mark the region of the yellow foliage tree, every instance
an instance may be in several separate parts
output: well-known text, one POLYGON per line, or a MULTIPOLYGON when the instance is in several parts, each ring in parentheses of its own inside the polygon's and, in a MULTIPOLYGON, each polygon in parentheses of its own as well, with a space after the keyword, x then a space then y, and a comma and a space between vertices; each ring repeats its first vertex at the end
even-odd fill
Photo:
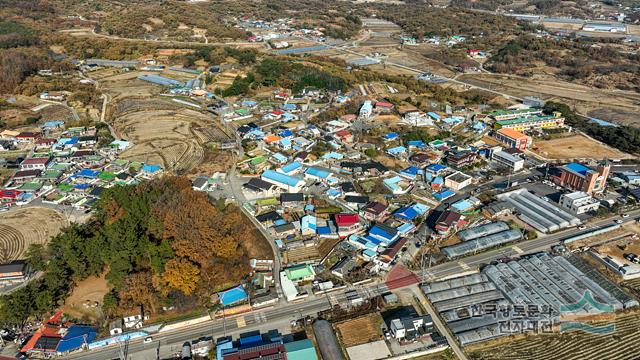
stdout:
POLYGON ((165 270, 161 278, 163 292, 166 294, 170 289, 175 289, 180 291, 186 295, 191 295, 196 288, 200 278, 200 268, 185 258, 175 258, 168 261, 165 265, 165 270))

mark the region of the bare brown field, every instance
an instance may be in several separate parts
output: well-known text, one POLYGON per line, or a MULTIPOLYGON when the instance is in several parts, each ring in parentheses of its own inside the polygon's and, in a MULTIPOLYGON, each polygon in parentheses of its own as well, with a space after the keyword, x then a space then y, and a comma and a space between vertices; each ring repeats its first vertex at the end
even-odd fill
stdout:
POLYGON ((381 339, 381 326, 383 320, 380 314, 376 312, 353 319, 342 322, 335 325, 338 330, 340 337, 344 347, 356 346, 381 339))
POLYGON ((285 262, 290 263, 295 263, 308 260, 315 259, 319 259, 319 255, 317 247, 299 247, 301 248, 296 248, 285 252, 285 262))
POLYGON ((87 318, 95 321, 101 314, 101 307, 104 295, 110 290, 103 273, 100 277, 92 276, 76 284, 71 294, 66 300, 64 305, 61 309, 64 313, 77 318, 87 318))
POLYGON ((24 258, 25 253, 30 244, 45 244, 54 236, 58 234, 62 228, 69 224, 64 215, 52 209, 40 207, 31 207, 13 210, 0 214, 0 263, 2 263, 24 258))
POLYGON ((495 341, 478 344, 467 348, 470 358, 478 360, 536 360, 543 359, 566 360, 630 360, 638 358, 636 346, 640 340, 640 334, 637 330, 640 325, 640 316, 636 312, 626 314, 619 314, 614 321, 615 331, 611 334, 590 334, 576 331, 560 334, 534 336, 534 335, 523 336, 516 339, 504 338, 495 341))
POLYGON ((581 134, 576 135, 548 140, 534 142, 535 152, 546 158, 562 160, 588 158, 605 159, 603 158, 614 159, 632 159, 636 157, 620 151, 581 134))

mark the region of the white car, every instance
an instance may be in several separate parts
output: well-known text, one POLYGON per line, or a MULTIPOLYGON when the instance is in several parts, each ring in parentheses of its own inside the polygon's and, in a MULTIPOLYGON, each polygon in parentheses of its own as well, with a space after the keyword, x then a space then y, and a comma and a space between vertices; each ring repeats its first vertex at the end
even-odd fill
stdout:
POLYGON ((623 222, 621 219, 617 219, 616 218, 615 223, 620 224, 624 223, 623 222))
POLYGON ((629 214, 627 213, 625 213, 620 216, 623 218, 628 218, 629 216, 629 214))
POLYGON ((151 343, 153 340, 151 336, 147 337, 146 337, 143 342, 145 344, 151 343))
POLYGON ((586 228, 586 226, 584 225, 580 225, 579 227, 578 225, 578 230, 585 230, 586 228))

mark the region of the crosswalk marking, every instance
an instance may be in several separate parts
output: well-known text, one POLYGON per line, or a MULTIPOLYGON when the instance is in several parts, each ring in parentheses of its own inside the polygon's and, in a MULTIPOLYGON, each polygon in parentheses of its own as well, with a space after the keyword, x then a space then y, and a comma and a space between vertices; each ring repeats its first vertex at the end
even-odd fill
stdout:
POLYGON ((458 265, 464 270, 468 270, 470 268, 469 265, 468 265, 462 261, 458 261, 458 265))
POLYGON ((237 326, 239 328, 245 327, 246 326, 246 322, 244 316, 239 316, 241 317, 236 318, 237 326))
POLYGON ((523 254, 525 252, 517 246, 512 246, 512 248, 515 252, 519 254, 523 254))

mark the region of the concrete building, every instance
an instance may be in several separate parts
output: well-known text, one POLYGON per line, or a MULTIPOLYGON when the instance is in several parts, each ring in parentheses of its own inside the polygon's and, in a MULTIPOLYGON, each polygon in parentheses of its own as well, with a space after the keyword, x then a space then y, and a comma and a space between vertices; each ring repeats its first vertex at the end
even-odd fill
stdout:
POLYGON ((471 185, 472 181, 472 177, 461 172, 456 172, 450 175, 445 178, 444 185, 447 187, 457 191, 462 189, 467 186, 471 185))
POLYGON ((551 177, 552 181, 561 186, 577 191, 582 191, 588 194, 599 193, 603 192, 606 186, 606 182, 610 172, 611 165, 606 161, 598 163, 598 164, 595 168, 591 168, 582 164, 576 163, 571 163, 564 166, 559 169, 559 174, 551 177))
POLYGON ((408 317, 390 320, 390 332, 395 339, 401 340, 412 340, 420 337, 424 335, 429 334, 433 331, 433 322, 431 316, 427 315, 422 316, 408 317))
POLYGON ((561 195, 559 203, 562 207, 571 211, 576 214, 581 214, 592 211, 596 211, 599 207, 599 201, 593 198, 585 192, 579 191, 575 192, 561 195))
POLYGON ((496 121, 516 119, 516 118, 525 117, 536 115, 541 115, 543 110, 539 109, 528 108, 524 109, 504 110, 496 110, 488 115, 496 121))
POLYGON ((505 120, 496 121, 494 128, 497 129, 509 128, 520 132, 525 130, 540 129, 561 127, 564 126, 565 118, 558 112, 556 112, 552 115, 534 115, 505 120))
POLYGON ((518 150, 523 151, 530 147, 532 143, 531 137, 527 135, 510 128, 500 128, 494 135, 496 139, 504 144, 510 148, 513 148, 518 150))
POLYGON ((491 156, 491 160, 509 169, 513 172, 519 171, 523 169, 525 161, 520 157, 514 154, 509 153, 504 151, 495 151, 497 152, 492 152, 491 156))

